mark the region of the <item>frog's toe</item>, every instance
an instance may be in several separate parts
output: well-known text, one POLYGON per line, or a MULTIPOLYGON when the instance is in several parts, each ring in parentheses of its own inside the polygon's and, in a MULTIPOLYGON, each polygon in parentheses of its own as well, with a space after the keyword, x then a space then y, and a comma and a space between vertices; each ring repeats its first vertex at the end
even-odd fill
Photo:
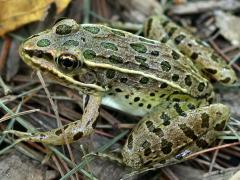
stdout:
POLYGON ((11 130, 6 130, 8 131, 3 131, 3 134, 12 134, 22 138, 22 137, 26 137, 31 135, 31 133, 28 133, 19 131, 11 130))

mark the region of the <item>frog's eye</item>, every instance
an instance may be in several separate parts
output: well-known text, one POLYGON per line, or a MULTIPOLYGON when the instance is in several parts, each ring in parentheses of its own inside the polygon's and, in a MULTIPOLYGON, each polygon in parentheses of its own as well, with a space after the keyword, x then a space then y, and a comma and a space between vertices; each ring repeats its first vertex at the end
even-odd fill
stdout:
POLYGON ((71 54, 64 54, 60 55, 56 60, 56 63, 64 70, 70 71, 75 69, 81 67, 82 64, 80 60, 77 59, 77 57, 71 54))

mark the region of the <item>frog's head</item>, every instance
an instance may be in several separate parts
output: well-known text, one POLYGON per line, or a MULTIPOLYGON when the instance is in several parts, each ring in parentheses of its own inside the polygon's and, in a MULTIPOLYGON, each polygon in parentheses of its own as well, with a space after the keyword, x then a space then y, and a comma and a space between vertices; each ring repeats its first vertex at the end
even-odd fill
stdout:
POLYGON ((24 62, 33 68, 39 70, 61 84, 78 90, 88 94, 101 92, 106 90, 105 88, 98 85, 94 84, 94 78, 96 78, 93 74, 89 74, 89 72, 86 68, 84 64, 84 58, 82 54, 80 46, 83 40, 79 35, 80 25, 71 19, 63 19, 55 24, 52 29, 49 29, 38 34, 32 36, 25 40, 21 45, 19 49, 20 55, 24 62))

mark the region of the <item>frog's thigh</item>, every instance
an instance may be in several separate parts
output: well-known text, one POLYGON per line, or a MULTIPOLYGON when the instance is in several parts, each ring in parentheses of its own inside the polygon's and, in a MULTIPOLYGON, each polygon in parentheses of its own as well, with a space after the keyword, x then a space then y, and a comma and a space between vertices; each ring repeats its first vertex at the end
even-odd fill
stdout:
POLYGON ((143 166, 151 165, 160 162, 165 163, 166 159, 170 159, 180 153, 184 150, 189 148, 194 151, 199 149, 194 148, 194 142, 199 148, 203 148, 213 142, 216 137, 209 137, 208 132, 211 131, 210 134, 215 136, 215 131, 222 130, 225 126, 230 114, 229 109, 227 106, 220 104, 215 104, 195 109, 190 109, 186 110, 188 103, 182 102, 171 103, 165 111, 164 113, 162 107, 156 107, 152 113, 147 114, 137 126, 133 130, 131 134, 130 134, 122 152, 124 163, 135 168, 140 168, 143 166), (157 109, 159 109, 159 114, 157 113, 157 109))
POLYGON ((61 128, 54 129, 46 132, 28 133, 21 132, 12 130, 11 131, 7 131, 4 133, 11 133, 16 135, 20 137, 24 140, 29 140, 35 142, 41 142, 46 144, 59 145, 67 143, 70 143, 79 139, 84 136, 91 134, 96 123, 96 120, 99 114, 99 108, 101 101, 101 97, 90 96, 86 101, 85 99, 85 106, 83 115, 81 119, 77 121, 70 123, 66 125, 61 128))

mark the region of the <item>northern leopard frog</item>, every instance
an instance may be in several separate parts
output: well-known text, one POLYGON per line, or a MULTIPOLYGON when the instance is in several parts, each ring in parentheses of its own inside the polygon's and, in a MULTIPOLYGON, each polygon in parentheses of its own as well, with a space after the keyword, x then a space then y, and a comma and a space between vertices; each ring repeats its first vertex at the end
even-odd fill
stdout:
MULTIPOLYGON (((223 129, 230 116, 229 108, 222 104, 213 104, 214 94, 212 86, 209 79, 214 79, 224 84, 232 84, 237 80, 234 71, 222 61, 209 47, 205 46, 184 30, 164 17, 151 17, 146 24, 146 35, 157 40, 152 40, 123 31, 96 24, 77 24, 73 19, 65 19, 58 22, 52 28, 30 37, 22 43, 19 51, 22 58, 28 65, 43 72, 48 77, 54 78, 57 82, 89 95, 86 100, 84 113, 82 119, 64 126, 64 133, 69 143, 92 133, 98 114, 98 108, 101 103, 131 114, 144 116, 128 137, 126 143, 121 152, 122 156, 122 162, 126 165, 138 169, 160 163, 165 163, 171 160, 176 161, 182 158, 185 151, 195 152, 210 145, 215 139, 215 132, 223 129)), ((62 130, 58 128, 47 132, 33 133, 26 133, 15 131, 9 131, 28 140, 57 145, 65 143, 62 130)))

